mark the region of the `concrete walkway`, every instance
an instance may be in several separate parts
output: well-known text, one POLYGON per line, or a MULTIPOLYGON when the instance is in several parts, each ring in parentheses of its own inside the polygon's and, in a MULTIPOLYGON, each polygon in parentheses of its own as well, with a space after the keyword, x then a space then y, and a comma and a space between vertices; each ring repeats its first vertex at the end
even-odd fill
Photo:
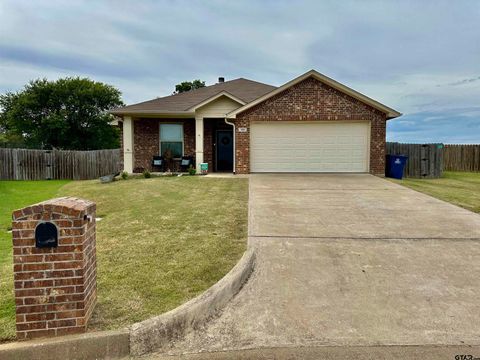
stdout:
POLYGON ((358 347, 392 345, 480 345, 480 216, 452 205, 373 176, 356 174, 352 175, 252 175, 250 179, 249 244, 257 249, 257 267, 251 279, 218 318, 212 320, 205 329, 193 333, 170 349, 170 354, 247 349, 283 349, 340 346, 358 347))

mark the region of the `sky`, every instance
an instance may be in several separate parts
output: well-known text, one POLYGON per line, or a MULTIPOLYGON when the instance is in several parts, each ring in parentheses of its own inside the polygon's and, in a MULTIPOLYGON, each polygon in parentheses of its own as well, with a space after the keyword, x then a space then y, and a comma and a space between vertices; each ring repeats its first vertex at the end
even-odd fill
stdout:
POLYGON ((431 1, 427 0, 417 1, 285 1, 281 0, 227 1, 184 1, 138 0, 134 1, 20 0, 0 0, 0 93, 20 90, 28 81, 38 78, 55 79, 68 76, 81 76, 108 83, 120 89, 125 103, 129 104, 171 94, 176 83, 200 78, 213 85, 221 75, 227 80, 242 77, 279 86, 312 68, 403 113, 401 117, 388 122, 387 137, 388 141, 411 142, 480 143, 480 1, 431 1))

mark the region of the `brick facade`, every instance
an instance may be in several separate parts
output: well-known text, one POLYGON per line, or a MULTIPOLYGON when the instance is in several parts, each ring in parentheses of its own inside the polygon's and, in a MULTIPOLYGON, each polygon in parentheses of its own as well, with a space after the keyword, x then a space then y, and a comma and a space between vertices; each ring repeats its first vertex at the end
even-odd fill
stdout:
POLYGON ((215 132, 215 126, 214 121, 204 120, 204 151, 203 155, 205 163, 208 163, 208 168, 210 172, 213 171, 214 161, 214 145, 213 147, 215 132))
POLYGON ((308 78, 259 104, 237 115, 235 121, 237 129, 241 127, 247 128, 247 132, 243 133, 236 132, 236 173, 250 173, 250 122, 255 121, 340 121, 367 120, 371 122, 370 150, 370 173, 378 175, 384 175, 385 157, 385 141, 386 115, 376 109, 313 78, 308 78))
MULTIPOLYGON (((185 156, 191 156, 195 157, 195 119, 167 119, 145 118, 134 119, 134 172, 142 172, 146 169, 152 171, 151 163, 154 155, 159 155, 159 127, 160 123, 184 123, 184 152, 185 156)), ((216 130, 225 129, 230 130, 232 126, 225 124, 224 119, 207 118, 204 121, 204 162, 208 163, 210 172, 214 170, 215 162, 215 142, 216 130)), ((122 161, 123 159, 123 146, 122 147, 122 161)))
POLYGON ((96 300, 96 250, 95 218, 96 206, 92 202, 75 198, 58 198, 14 211, 12 227, 13 245, 17 339, 21 340, 49 336, 54 336, 84 332, 93 311, 96 300), (54 223, 58 230, 58 247, 36 248, 35 231, 37 224, 46 221, 54 223))
POLYGON ((160 123, 184 123, 184 156, 195 156, 195 119, 167 119, 145 118, 134 119, 134 172, 142 172, 146 169, 152 172, 152 162, 153 156, 160 155, 159 144, 159 127, 160 123))

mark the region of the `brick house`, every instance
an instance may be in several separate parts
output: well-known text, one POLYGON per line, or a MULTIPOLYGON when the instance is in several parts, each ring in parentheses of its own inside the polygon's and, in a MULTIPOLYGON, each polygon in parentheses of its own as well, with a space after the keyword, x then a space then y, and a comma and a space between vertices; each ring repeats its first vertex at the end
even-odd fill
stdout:
POLYGON ((124 170, 128 172, 155 171, 153 157, 168 154, 169 158, 180 159, 184 156, 191 156, 198 170, 201 163, 208 163, 210 171, 227 171, 237 173, 264 172, 369 172, 376 175, 384 175, 386 121, 402 114, 315 71, 311 70, 278 88, 242 78, 225 82, 222 77, 217 84, 191 91, 148 101, 112 110, 111 113, 120 118, 119 125, 122 131, 122 143, 124 170))

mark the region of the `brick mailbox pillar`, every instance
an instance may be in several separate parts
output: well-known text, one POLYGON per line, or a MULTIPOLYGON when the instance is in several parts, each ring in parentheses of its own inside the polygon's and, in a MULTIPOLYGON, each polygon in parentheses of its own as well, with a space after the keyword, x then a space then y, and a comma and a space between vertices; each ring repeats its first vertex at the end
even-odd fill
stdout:
POLYGON ((16 307, 16 332, 18 340, 84 332, 93 310, 96 300, 96 264, 95 203, 77 198, 65 197, 50 200, 14 211, 12 227, 13 243, 15 299, 16 307))

